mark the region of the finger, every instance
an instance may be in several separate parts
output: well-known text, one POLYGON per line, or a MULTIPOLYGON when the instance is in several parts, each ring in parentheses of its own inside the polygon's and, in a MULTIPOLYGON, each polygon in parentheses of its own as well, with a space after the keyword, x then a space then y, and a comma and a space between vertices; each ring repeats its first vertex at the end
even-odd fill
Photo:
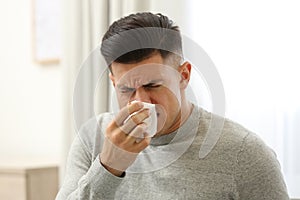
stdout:
POLYGON ((144 109, 136 113, 134 113, 130 115, 130 118, 134 123, 139 124, 143 122, 144 120, 150 116, 150 111, 147 107, 146 109, 144 109))
POLYGON ((123 125, 119 127, 122 132, 126 134, 129 134, 138 124, 134 122, 135 121, 131 119, 133 118, 129 118, 123 125))
POLYGON ((138 153, 142 151, 148 146, 149 146, 151 139, 150 137, 144 136, 144 138, 137 138, 130 135, 128 135, 126 139, 126 143, 128 148, 126 149, 130 152, 133 152, 138 153))
POLYGON ((150 136, 146 131, 148 127, 147 124, 145 124, 143 133, 138 137, 136 138, 135 143, 139 143, 145 138, 150 138, 150 136))
POLYGON ((147 126, 145 123, 143 123, 138 125, 130 132, 129 136, 134 137, 136 139, 142 139, 144 138, 144 134, 146 130, 147 126))
POLYGON ((142 109, 144 105, 143 104, 142 102, 134 102, 130 104, 121 109, 119 113, 116 115, 115 120, 117 126, 122 126, 124 122, 132 113, 137 112, 137 111, 142 109))
POLYGON ((129 134, 136 126, 142 123, 143 123, 144 120, 149 117, 150 113, 149 114, 149 109, 145 109, 141 111, 133 114, 127 119, 126 118, 125 122, 120 128, 125 134, 129 134))
POLYGON ((146 148, 148 145, 149 147, 150 141, 151 143, 151 138, 146 136, 145 135, 143 139, 138 139, 135 143, 134 147, 136 152, 140 152, 146 148))

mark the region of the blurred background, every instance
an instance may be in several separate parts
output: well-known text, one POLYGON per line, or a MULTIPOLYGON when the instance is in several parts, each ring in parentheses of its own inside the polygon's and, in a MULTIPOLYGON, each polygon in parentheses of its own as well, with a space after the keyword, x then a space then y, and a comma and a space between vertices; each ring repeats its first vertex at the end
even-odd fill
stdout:
MULTIPOLYGON (((201 46, 213 61, 222 79, 226 97, 226 117, 238 122, 259 135, 276 153, 280 162, 286 183, 291 197, 300 197, 300 144, 300 81, 299 77, 300 67, 300 2, 296 0, 262 1, 238 1, 156 0, 88 0, 81 1, 65 0, 11 0, 0 2, 0 21, 1 25, 0 54, 0 166, 17 166, 23 163, 46 163, 60 167, 60 181, 64 173, 64 166, 69 148, 78 128, 82 122, 94 115, 94 105, 87 109, 83 106, 77 111, 79 119, 74 123, 73 94, 76 78, 81 65, 93 49, 99 45, 103 34, 111 22, 130 13, 144 11, 160 12, 170 17, 180 26, 181 32, 201 46)), ((97 81, 94 76, 98 69, 93 69, 85 73, 86 83, 79 88, 80 99, 77 103, 83 105, 92 102, 97 81)), ((100 88, 102 93, 95 103, 96 114, 109 110, 111 86, 105 77, 100 88)), ((209 103, 204 102, 203 107, 210 110, 209 103)))

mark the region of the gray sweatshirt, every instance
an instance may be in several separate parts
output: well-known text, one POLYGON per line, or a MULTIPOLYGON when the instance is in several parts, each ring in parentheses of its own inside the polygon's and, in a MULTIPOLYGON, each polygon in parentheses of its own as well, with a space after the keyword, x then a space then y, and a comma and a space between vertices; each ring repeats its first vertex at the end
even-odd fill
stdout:
POLYGON ((105 200, 114 199, 128 199, 132 200, 149 199, 173 200, 177 199, 230 200, 236 199, 255 200, 265 199, 270 200, 282 200, 289 199, 284 181, 280 170, 280 166, 273 151, 263 143, 258 136, 226 118, 220 133, 214 140, 215 144, 207 144, 209 134, 213 134, 207 130, 214 130, 212 119, 216 116, 200 108, 195 107, 189 119, 175 132, 163 136, 152 138, 151 143, 138 157, 136 161, 127 170, 124 177, 116 177, 109 172, 100 164, 99 157, 104 137, 104 130, 113 117, 112 113, 105 113, 88 121, 80 130, 71 147, 67 162, 65 179, 56 198, 57 200, 76 199, 101 199, 105 200), (205 156, 199 156, 200 149, 204 150, 207 145, 205 156))

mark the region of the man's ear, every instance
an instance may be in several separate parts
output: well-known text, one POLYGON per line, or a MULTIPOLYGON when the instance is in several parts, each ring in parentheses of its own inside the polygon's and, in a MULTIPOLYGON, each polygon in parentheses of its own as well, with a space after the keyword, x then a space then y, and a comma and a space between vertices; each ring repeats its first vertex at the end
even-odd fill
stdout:
POLYGON ((115 87, 115 78, 112 73, 109 73, 109 77, 112 82, 114 87, 115 87))
POLYGON ((184 89, 187 87, 190 79, 191 73, 191 64, 189 62, 185 62, 178 68, 178 72, 179 72, 181 76, 180 85, 181 88, 184 89))

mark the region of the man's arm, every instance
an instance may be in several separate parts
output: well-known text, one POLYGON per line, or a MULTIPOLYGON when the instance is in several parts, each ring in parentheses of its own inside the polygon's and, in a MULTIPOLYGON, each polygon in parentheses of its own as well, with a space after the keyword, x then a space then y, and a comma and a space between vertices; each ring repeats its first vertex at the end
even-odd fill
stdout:
POLYGON ((263 141, 253 134, 248 134, 245 138, 237 158, 237 170, 236 181, 239 195, 239 199, 245 199, 252 200, 250 199, 282 200, 289 199, 287 192, 286 186, 280 169, 280 165, 278 161, 274 152, 268 147, 263 143, 263 141))
POLYGON ((117 188, 122 181, 122 178, 115 176, 106 170, 101 164, 99 160, 99 155, 93 162, 91 153, 87 149, 81 141, 78 135, 73 142, 69 154, 66 167, 66 173, 64 181, 62 186, 55 200, 61 200, 82 199, 86 200, 91 199, 113 199, 117 188))
POLYGON ((113 120, 110 122, 105 131, 105 137, 102 150, 99 159, 100 157, 101 164, 111 173, 117 176, 121 176, 126 170, 135 160, 138 154, 146 148, 150 143, 151 138, 146 137, 145 130, 147 125, 143 121, 148 118, 150 114, 149 109, 143 109, 144 106, 142 102, 137 101, 128 104, 127 106, 123 107, 113 120))
MULTIPOLYGON (((137 103, 130 104, 123 108, 113 120, 107 125, 105 132, 105 137, 102 138, 102 141, 96 141, 104 144, 100 146, 101 150, 100 155, 97 155, 95 160, 93 160, 92 149, 88 148, 89 138, 93 140, 95 139, 93 135, 98 134, 97 128, 91 128, 91 126, 98 126, 98 122, 93 120, 84 125, 80 130, 71 147, 67 162, 65 179, 63 185, 56 198, 57 200, 74 199, 114 199, 115 193, 125 174, 126 169, 133 163, 139 153, 148 146, 150 142, 150 138, 145 137, 137 142, 136 136, 139 136, 144 133, 144 127, 143 120, 149 116, 148 110, 143 110, 131 116, 129 116, 143 108, 143 104, 136 102, 137 103), (87 143, 80 140, 87 137, 87 143), (125 122, 123 121, 129 117, 131 118, 125 122)), ((102 124, 103 121, 100 120, 101 127, 106 125, 102 124)))

